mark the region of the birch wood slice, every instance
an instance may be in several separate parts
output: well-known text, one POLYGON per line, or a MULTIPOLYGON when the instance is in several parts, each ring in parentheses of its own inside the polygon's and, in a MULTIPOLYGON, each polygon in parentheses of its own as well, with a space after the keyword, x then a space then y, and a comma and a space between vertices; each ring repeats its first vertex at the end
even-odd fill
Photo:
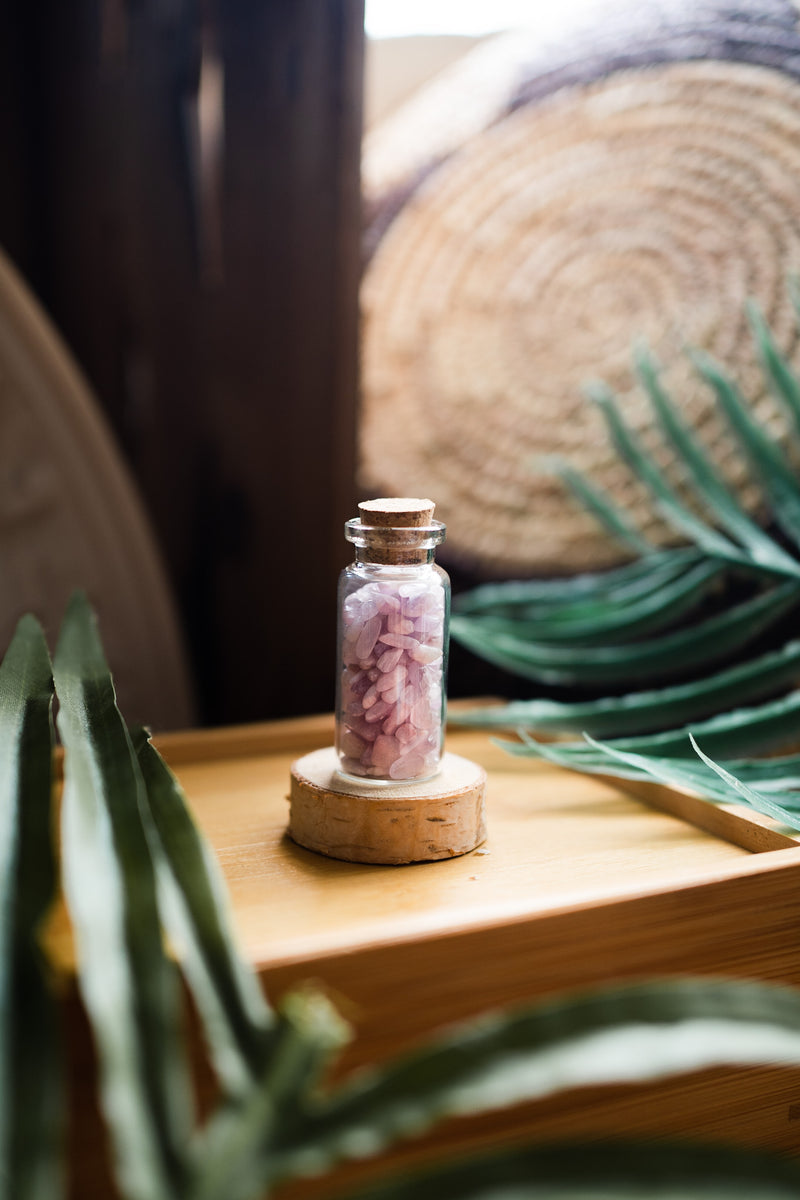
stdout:
POLYGON ((289 835, 298 844, 313 851, 345 861, 391 865, 440 860, 465 854, 480 845, 486 837, 484 806, 486 774, 483 768, 461 756, 445 753, 440 772, 432 781, 378 785, 346 781, 337 774, 338 758, 332 746, 304 756, 292 765, 291 776, 289 835))

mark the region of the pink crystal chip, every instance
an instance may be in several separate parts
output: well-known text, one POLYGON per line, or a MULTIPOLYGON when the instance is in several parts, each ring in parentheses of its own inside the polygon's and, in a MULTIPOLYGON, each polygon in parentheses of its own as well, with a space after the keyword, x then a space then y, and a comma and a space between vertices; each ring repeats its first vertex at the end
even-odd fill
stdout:
POLYGON ((338 744, 342 768, 355 775, 401 781, 427 777, 436 770, 442 747, 445 594, 439 578, 434 576, 405 583, 369 582, 359 587, 344 599, 342 618, 340 705, 338 744))

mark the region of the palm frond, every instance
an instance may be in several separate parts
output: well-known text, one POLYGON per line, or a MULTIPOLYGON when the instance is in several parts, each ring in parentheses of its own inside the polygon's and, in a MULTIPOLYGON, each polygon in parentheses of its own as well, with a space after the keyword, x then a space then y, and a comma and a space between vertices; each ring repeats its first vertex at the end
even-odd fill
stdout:
POLYGON ((453 602, 454 611, 465 616, 489 615, 529 617, 577 613, 589 616, 598 609, 614 608, 634 601, 682 575, 688 570, 707 560, 695 547, 682 547, 677 549, 656 551, 650 556, 607 571, 547 579, 514 580, 482 584, 468 592, 455 596, 453 602))
MULTIPOLYGON (((679 728, 670 728, 656 733, 616 738, 603 744, 622 751, 671 758, 683 758, 689 753, 688 734, 693 734, 717 757, 726 758, 785 751, 797 738, 797 731, 800 726, 800 690, 796 690, 766 703, 717 713, 711 717, 679 728)), ((519 729, 521 742, 502 741, 502 745, 511 753, 518 756, 546 757, 575 769, 608 772, 608 762, 603 763, 596 750, 584 741, 542 744, 531 738, 525 729, 519 729)))
POLYGON ((645 450, 639 437, 627 424, 619 408, 617 400, 611 391, 603 385, 596 384, 587 389, 587 394, 599 408, 606 422, 613 445, 622 459, 649 490, 655 508, 666 522, 680 535, 693 542, 708 555, 717 557, 729 562, 747 564, 753 561, 742 546, 707 523, 681 499, 651 455, 645 450))
POLYGON ((735 796, 757 811, 764 812, 779 821, 783 820, 790 826, 796 828, 800 825, 800 795, 789 791, 779 792, 775 791, 768 795, 756 787, 750 786, 723 765, 712 760, 698 744, 694 736, 690 735, 690 740, 693 748, 700 759, 723 783, 735 796), (767 806, 772 806, 773 811, 769 812, 767 806))
POLYGON ((371 1157, 399 1138, 418 1135, 443 1117, 487 1112, 575 1087, 600 1082, 630 1082, 663 1078, 681 1069, 761 1061, 765 1052, 764 1022, 769 1012, 770 1058, 800 1062, 800 1011, 790 992, 747 984, 675 980, 606 988, 546 1002, 528 1011, 493 1015, 439 1037, 434 1043, 389 1064, 363 1071, 329 1095, 322 1095, 282 1150, 287 1172, 310 1160, 318 1170, 339 1159, 371 1157), (625 1044, 632 1025, 637 1029, 637 1053, 631 1055, 625 1044))
POLYGON ((658 578, 647 588, 641 587, 626 600, 619 598, 601 604, 560 606, 548 612, 534 611, 524 615, 518 613, 511 617, 492 614, 476 619, 475 627, 489 633, 502 633, 539 642, 576 643, 583 645, 605 645, 620 638, 631 639, 662 630, 678 623, 681 618, 697 610, 709 596, 718 590, 724 578, 725 568, 716 561, 700 561, 673 579, 658 578))
POLYGON ((568 461, 554 455, 550 460, 550 468, 574 494, 584 508, 593 515, 610 536, 628 550, 638 555, 658 554, 657 548, 644 537, 633 524, 627 511, 622 508, 600 489, 596 487, 580 472, 574 469, 568 461))
POLYGON ((275 1041, 275 1018, 265 1001, 255 973, 245 968, 231 933, 231 923, 226 917, 230 902, 219 868, 192 818, 179 783, 152 744, 144 730, 132 730, 131 739, 144 786, 143 819, 148 842, 156 868, 163 921, 187 977, 203 1024, 217 1075, 230 1096, 240 1096, 261 1079, 267 1058, 275 1041))
POLYGON ((750 300, 745 306, 756 346, 764 372, 774 394, 792 420, 796 436, 800 436, 800 385, 784 356, 780 352, 758 304, 750 300))
MULTIPOLYGON (((714 735, 725 748, 728 718, 736 735, 761 744, 775 744, 766 731, 772 722, 778 742, 796 736, 793 689, 798 683, 795 643, 787 639, 788 618, 800 609, 800 483, 793 465, 800 457, 800 384, 755 304, 747 308, 753 337, 767 382, 792 421, 781 443, 759 421, 723 368, 701 352, 690 356, 697 374, 709 387, 740 448, 752 482, 760 488, 771 522, 763 526, 746 510, 663 386, 658 365, 644 348, 634 355, 638 378, 681 477, 679 491, 623 415, 615 396, 601 383, 588 390, 603 413, 615 449, 649 493, 653 506, 672 529, 690 542, 691 557, 679 558, 680 550, 648 552, 609 575, 606 590, 599 575, 576 577, 560 605, 526 605, 522 597, 535 595, 536 583, 496 585, 459 598, 454 606, 453 637, 467 649, 513 675, 538 683, 537 698, 451 717, 455 722, 495 728, 589 733, 599 737, 646 737, 642 745, 627 747, 634 753, 662 753, 650 736, 656 730, 685 739, 685 725, 722 716, 714 735), (581 689, 581 699, 571 703, 540 695, 548 687, 581 689), (754 706, 772 697, 769 719, 754 706)), ((591 485, 576 485, 576 471, 566 466, 562 473, 593 513, 615 507, 591 485)), ((584 744, 552 750, 574 764, 593 762, 594 751, 584 744)), ((800 285, 793 284, 793 298, 800 313, 800 285)), ((531 747, 512 744, 513 753, 527 753, 531 747)))
POLYGON ((53 681, 49 656, 42 628, 32 616, 22 617, 0 668, 0 964, 0 1185, 4 1194, 17 1200, 58 1200, 65 1192, 63 1153, 66 1109, 62 1054, 57 1034, 58 1010, 48 984, 48 972, 38 939, 42 925, 55 897, 57 873, 51 827, 53 681))
POLYGON ((630 1142, 596 1142, 561 1144, 472 1157, 457 1163, 429 1167, 426 1171, 372 1183, 338 1200, 440 1200, 445 1197, 469 1200, 581 1200, 678 1200, 795 1200, 800 1188, 800 1170, 794 1162, 766 1157, 758 1152, 664 1143, 646 1144, 630 1142))
MULTIPOLYGON (((800 831, 800 755, 788 755, 769 760, 752 759, 716 761, 702 749, 694 733, 688 732, 685 737, 683 756, 669 758, 623 748, 620 743, 604 742, 585 735, 586 746, 592 757, 579 769, 595 773, 611 774, 633 780, 654 780, 691 793, 706 801, 718 804, 740 803, 793 831, 800 831)), ((559 747, 553 749, 540 745, 537 751, 541 756, 566 765, 573 765, 570 758, 564 758, 559 747)))
MULTIPOLYGON (((576 763, 570 754, 561 754, 561 747, 526 739, 530 748, 537 756, 569 769, 638 782, 660 782, 712 803, 730 804, 738 798, 722 777, 710 769, 697 755, 690 755, 692 743, 691 736, 687 734, 684 741, 686 757, 661 757, 657 755, 623 750, 609 742, 600 742, 587 737, 585 747, 587 754, 584 761, 576 763)), ((777 807, 768 814, 794 830, 800 821, 800 765, 796 756, 786 755, 767 760, 755 759, 723 760, 716 764, 762 795, 777 807), (762 769, 768 760, 774 773, 765 774, 762 769)))
MULTIPOLYGON (((769 571, 790 576, 800 574, 800 563, 787 553, 748 516, 693 433, 661 386, 657 367, 647 352, 640 348, 637 357, 637 372, 660 424, 687 475, 689 484, 702 502, 716 526, 725 529, 750 562, 769 571)), ((731 425, 745 413, 732 402, 735 390, 720 370, 713 371, 705 359, 696 364, 703 375, 714 386, 731 425)), ((758 425, 752 421, 751 436, 761 433, 758 425)), ((775 446, 775 457, 781 457, 775 446)), ((739 433, 743 427, 734 425, 739 433)))
POLYGON ((719 404, 734 431, 771 507, 774 520, 796 547, 800 547, 800 492, 795 471, 790 467, 782 450, 755 418, 736 387, 718 364, 707 355, 695 353, 693 359, 697 370, 715 391, 719 404))
POLYGON ((163 946, 156 894, 155 875, 141 818, 144 787, 126 727, 115 704, 114 689, 87 599, 78 593, 68 605, 55 654, 54 675, 59 704, 58 724, 65 750, 62 832, 64 885, 75 933, 80 989, 96 1040, 100 1070, 100 1102, 111 1131, 116 1173, 123 1194, 134 1200, 172 1197, 187 1191, 192 1171, 190 1148, 194 1117, 177 970, 163 946))
POLYGON ((795 640, 778 649, 692 682, 587 701, 561 702, 544 698, 453 712, 449 720, 455 724, 470 727, 514 730, 519 728, 562 733, 587 733, 597 736, 633 735, 666 728, 711 715, 725 708, 748 705, 784 691, 800 678, 800 641, 795 640))
MULTIPOLYGON (((774 794, 767 796, 737 780, 735 776, 723 766, 715 764, 710 772, 686 769, 685 760, 657 760, 651 756, 632 753, 586 738, 589 744, 611 760, 611 764, 620 763, 638 770, 643 778, 652 778, 671 786, 698 793, 702 798, 722 803, 730 802, 733 797, 745 798, 749 808, 790 827, 799 823, 800 813, 796 804, 792 808, 781 804, 774 794)), ((687 740, 690 745, 697 748, 696 740, 690 735, 687 740)), ((709 767, 713 760, 704 757, 705 766, 709 767)))
POLYGON ((696 673, 723 660, 751 644, 800 603, 800 590, 795 582, 787 580, 777 586, 700 622, 648 640, 615 643, 597 646, 574 645, 567 642, 542 642, 487 628, 482 621, 454 614, 451 624, 451 633, 463 645, 485 659, 519 676, 551 684, 586 686, 618 686, 656 678, 668 679, 696 673))

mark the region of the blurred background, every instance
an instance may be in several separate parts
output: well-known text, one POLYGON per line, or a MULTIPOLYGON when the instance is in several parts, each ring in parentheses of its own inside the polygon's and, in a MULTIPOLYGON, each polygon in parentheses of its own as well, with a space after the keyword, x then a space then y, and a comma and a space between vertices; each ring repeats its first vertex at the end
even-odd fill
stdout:
MULTIPOLYGON (((220 5, 185 0, 80 0, 75 5, 4 3, 0 17, 0 244, 47 312, 84 374, 141 497, 177 608, 177 635, 184 641, 189 696, 160 712, 157 661, 137 715, 159 724, 224 723, 330 709, 332 704, 335 581, 345 555, 342 525, 353 514, 357 351, 357 290, 360 267, 359 160, 362 118, 363 4, 358 0, 240 0, 220 5)), ((142 645, 131 663, 114 631, 123 583, 109 600, 100 574, 68 580, 88 587, 100 613, 118 686, 158 649, 142 645)), ((50 635, 57 631, 57 611, 47 615, 50 635)), ((32 595, 39 612, 49 598, 32 595)))
MULTIPOLYGON (((44 352, 31 334, 29 359, 0 363, 0 563, 7 600, 0 637, 26 608, 41 613, 52 638, 69 589, 84 585, 96 601, 128 717, 160 725, 229 723, 328 710, 332 707, 335 580, 349 553, 341 528, 367 494, 430 494, 450 531, 441 559, 460 590, 483 578, 574 571, 616 560, 541 465, 565 450, 636 511, 636 485, 610 475, 612 458, 579 395, 584 379, 602 374, 637 411, 629 364, 632 339, 646 336, 684 394, 687 413, 724 460, 725 449, 706 401, 690 390, 680 358, 687 341, 713 349, 758 390, 751 353, 743 345, 741 304, 757 295, 787 356, 797 357, 797 334, 784 293, 785 273, 800 268, 797 12, 790 0, 756 0, 742 7, 716 0, 564 0, 558 5, 364 0, 82 0, 24 5, 18 0, 0 11, 0 247, 13 274, 0 303, 0 325, 60 337, 105 428, 95 452, 64 481, 68 429, 55 436, 58 387, 38 378, 44 352), (113 526, 100 460, 119 468, 121 493, 142 511, 113 526), (148 602, 145 575, 163 570, 157 607, 148 602), (42 310, 23 313, 20 286, 42 310), (128 682, 138 670, 148 678, 139 692, 128 682)), ((456 650, 450 673, 454 695, 496 690, 497 677, 456 650)), ((752 398, 772 422, 769 396, 752 398)))

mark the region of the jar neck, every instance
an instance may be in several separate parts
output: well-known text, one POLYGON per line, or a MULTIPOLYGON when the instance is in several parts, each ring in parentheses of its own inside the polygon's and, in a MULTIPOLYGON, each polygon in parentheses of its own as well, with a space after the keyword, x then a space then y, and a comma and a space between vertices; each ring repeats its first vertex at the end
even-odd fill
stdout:
POLYGON ((433 562, 435 549, 444 539, 445 527, 442 522, 432 522, 428 525, 416 527, 399 526, 367 526, 357 519, 346 522, 345 537, 355 545, 355 559, 357 563, 396 566, 426 565, 433 562))
POLYGON ((435 559, 435 548, 419 549, 406 549, 400 552, 395 548, 388 549, 381 546, 356 546, 354 560, 357 565, 364 566, 395 566, 402 567, 421 566, 433 564, 435 559))

